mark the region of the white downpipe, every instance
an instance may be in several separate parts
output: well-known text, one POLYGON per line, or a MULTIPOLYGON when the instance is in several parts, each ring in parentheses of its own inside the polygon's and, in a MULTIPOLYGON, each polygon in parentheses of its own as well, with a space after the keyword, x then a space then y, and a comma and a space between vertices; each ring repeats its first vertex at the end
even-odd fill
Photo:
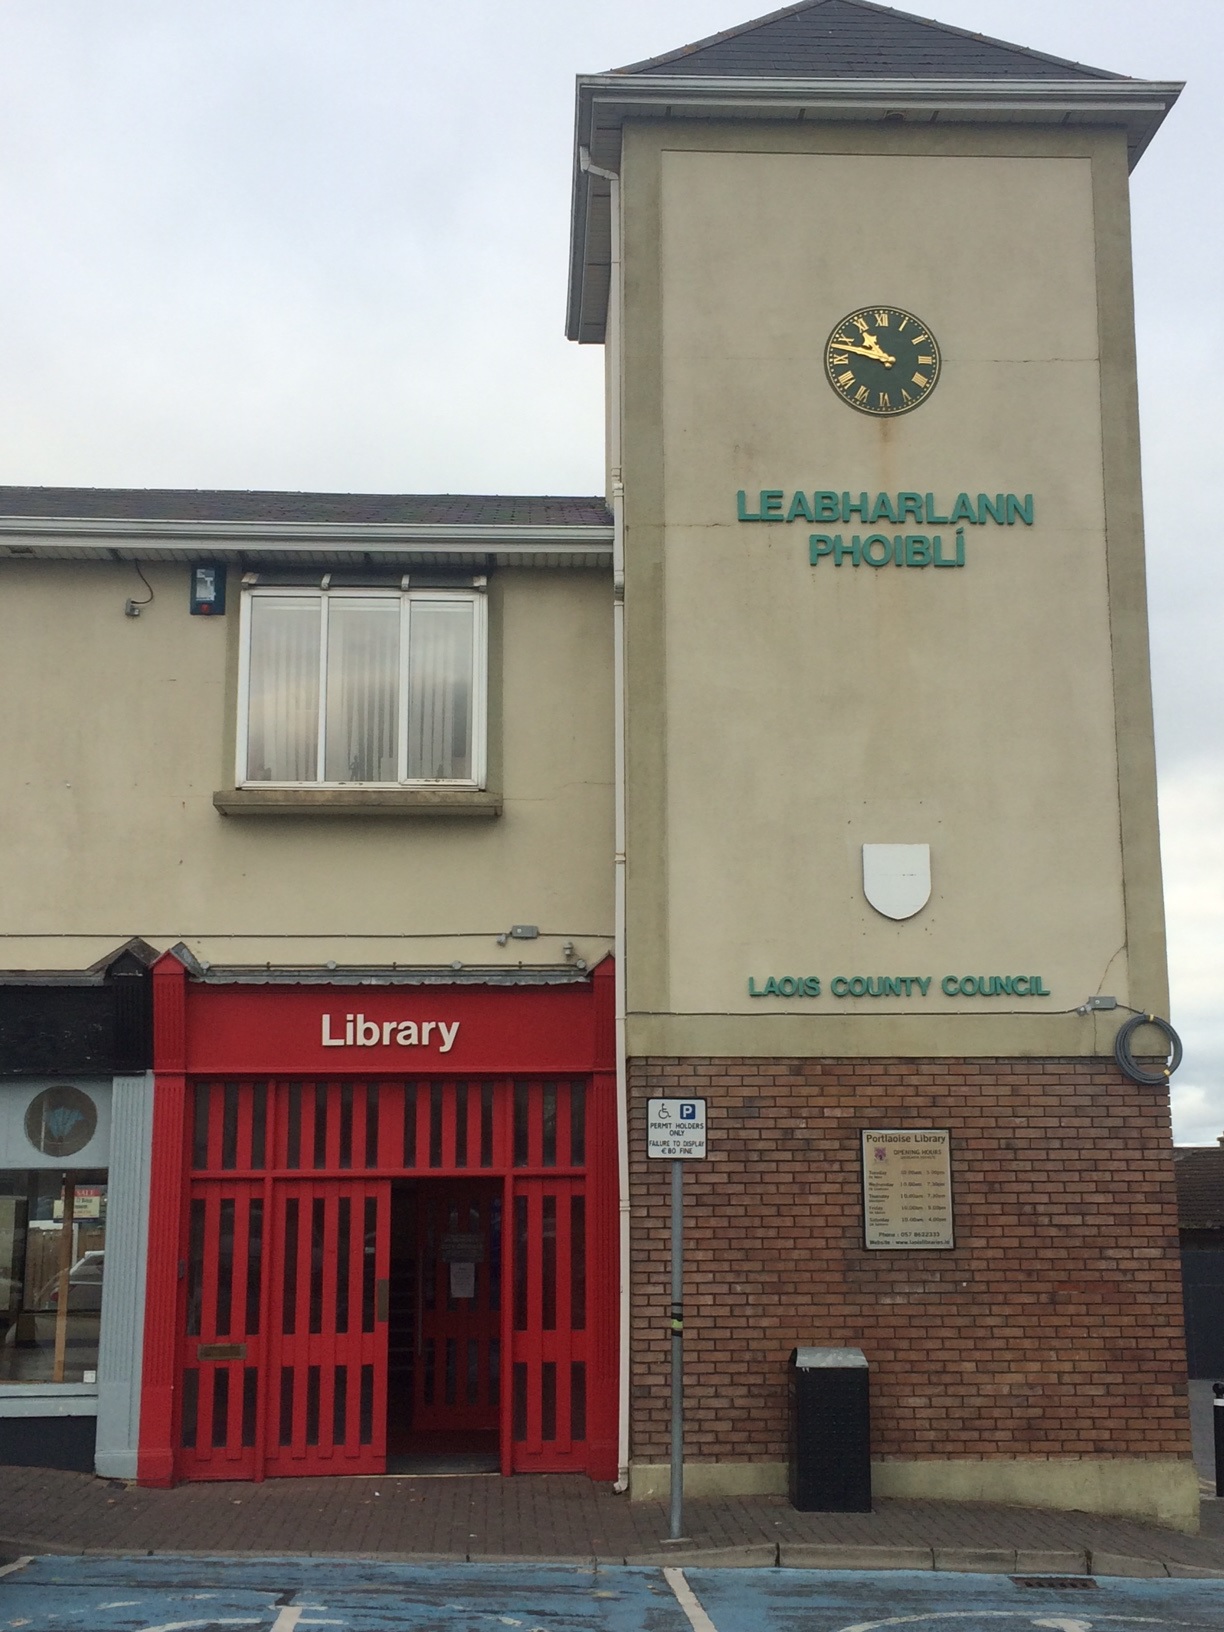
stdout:
POLYGON ((619 1218, 619 1339, 618 1476, 614 1489, 623 1493, 629 1485, 630 1225, 627 1055, 626 1038, 626 814, 624 596, 624 493, 622 477, 622 268, 620 218, 620 180, 618 174, 592 164, 588 150, 581 148, 579 156, 582 169, 609 182, 611 252, 608 315, 605 343, 608 385, 607 459, 609 495, 613 512, 614 762, 614 893, 615 1028, 619 1218))

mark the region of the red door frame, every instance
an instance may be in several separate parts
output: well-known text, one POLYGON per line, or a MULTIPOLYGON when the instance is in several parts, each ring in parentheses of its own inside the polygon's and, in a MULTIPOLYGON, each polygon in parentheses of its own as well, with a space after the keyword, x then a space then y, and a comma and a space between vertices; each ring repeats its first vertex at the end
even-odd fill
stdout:
MULTIPOLYGON (((166 952, 153 967, 155 1075, 148 1260, 138 1476, 140 1484, 168 1487, 177 1481, 177 1441, 189 1167, 188 1110, 191 1078, 311 1077, 315 1080, 583 1076, 591 1083, 587 1168, 589 1281, 593 1288, 619 1283, 612 959, 605 959, 583 983, 521 988, 219 983, 190 978, 180 958, 166 952)), ((617 1466, 618 1335, 616 1297, 590 1298, 587 1470, 594 1479, 615 1479, 617 1466)), ((510 1472, 513 1345, 511 1264, 513 1175, 504 1168, 501 1435, 504 1474, 510 1472)))

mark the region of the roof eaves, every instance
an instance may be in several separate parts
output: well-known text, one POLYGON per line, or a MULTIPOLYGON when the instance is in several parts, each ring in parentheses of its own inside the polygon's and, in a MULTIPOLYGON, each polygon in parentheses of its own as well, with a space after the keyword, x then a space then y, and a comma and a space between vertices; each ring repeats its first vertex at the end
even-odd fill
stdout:
POLYGON ((679 75, 638 78, 613 73, 577 77, 566 338, 583 343, 603 343, 606 320, 607 266, 591 255, 597 213, 605 216, 609 208, 609 183, 583 165, 584 152, 609 167, 608 136, 629 118, 668 119, 855 120, 873 122, 902 115, 928 123, 941 118, 962 122, 1016 120, 1030 124, 1124 128, 1127 134, 1129 167, 1132 171, 1182 90, 1184 83, 1127 79, 870 78, 796 79, 679 75))
POLYGON ((298 557, 326 558, 353 555, 390 559, 421 552, 442 558, 483 553, 514 557, 583 556, 602 557, 612 549, 613 526, 569 523, 493 524, 332 523, 153 519, 136 517, 54 517, 0 516, 0 553, 19 556, 115 559, 178 559, 184 550, 207 550, 220 559, 298 557))

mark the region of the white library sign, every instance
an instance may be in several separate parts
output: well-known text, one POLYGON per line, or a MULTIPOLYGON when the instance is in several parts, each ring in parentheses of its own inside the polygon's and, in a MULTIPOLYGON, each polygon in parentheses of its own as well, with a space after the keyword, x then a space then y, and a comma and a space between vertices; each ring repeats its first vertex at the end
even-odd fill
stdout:
POLYGON ((706 1099, 651 1098, 647 1102, 647 1154, 649 1158, 672 1160, 704 1159, 707 1155, 706 1130, 706 1099))

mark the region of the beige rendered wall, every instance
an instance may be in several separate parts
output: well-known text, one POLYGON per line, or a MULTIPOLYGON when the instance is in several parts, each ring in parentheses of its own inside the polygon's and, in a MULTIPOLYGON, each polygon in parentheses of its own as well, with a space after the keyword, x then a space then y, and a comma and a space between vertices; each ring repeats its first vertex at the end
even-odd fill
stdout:
POLYGON ((0 566, 0 641, 8 701, 0 727, 0 822, 6 854, 0 967, 82 967, 134 933, 164 947, 181 938, 210 962, 532 963, 559 962, 564 938, 590 963, 609 950, 612 930, 611 594, 606 573, 505 571, 490 578, 490 760, 505 804, 500 818, 242 818, 221 816, 211 803, 214 790, 231 786, 238 599, 223 620, 189 617, 187 568, 169 564, 144 567, 157 597, 137 621, 123 617, 124 600, 140 586, 127 565, 7 562, 0 566), (515 922, 534 923, 552 934, 499 948, 494 937, 515 922))
POLYGON ((1107 1049, 1120 1017, 1068 1014, 1093 992, 1160 1012, 1166 1001, 1146 648, 1124 144, 1119 136, 969 129, 942 131, 631 126, 623 152, 629 811, 629 1004, 631 1054, 1093 1054, 1107 1049), (967 527, 963 570, 810 566, 810 532, 896 532, 892 526, 739 523, 735 511, 741 487, 753 511, 759 489, 934 492, 945 515, 959 492, 1033 494, 1035 525, 967 527), (844 314, 877 302, 907 308, 927 322, 942 348, 942 380, 918 410, 889 420, 853 412, 824 378, 824 343, 844 314), (877 914, 862 894, 862 844, 929 843, 934 881, 929 905, 902 923, 877 914), (1049 997, 945 997, 943 975, 1041 974, 1049 997), (925 997, 834 998, 833 976, 931 975, 925 997), (819 976, 820 998, 749 997, 768 975, 819 976))

